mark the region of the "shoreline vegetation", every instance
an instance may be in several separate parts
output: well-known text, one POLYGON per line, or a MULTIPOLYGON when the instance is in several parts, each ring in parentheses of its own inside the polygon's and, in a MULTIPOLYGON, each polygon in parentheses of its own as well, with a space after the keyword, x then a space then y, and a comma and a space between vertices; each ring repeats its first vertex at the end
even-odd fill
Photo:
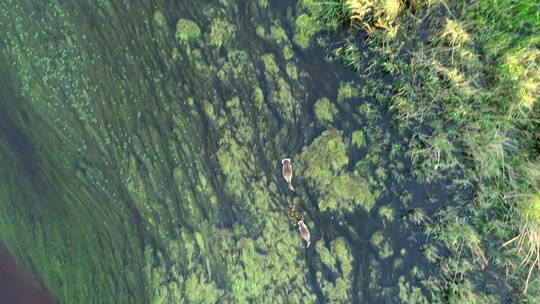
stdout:
POLYGON ((38 280, 61 303, 462 303, 539 302, 540 183, 538 6, 531 1, 475 1, 464 5, 460 1, 338 0, 279 0, 137 1, 125 0, 29 1, 7 0, 0 2, 0 157, 0 240, 30 277, 38 280), (282 180, 280 159, 291 156, 297 193, 293 195, 282 180), (310 230, 312 243, 308 250, 289 218, 303 218, 310 230))
POLYGON ((440 275, 430 289, 434 299, 450 303, 537 302, 540 296, 540 39, 540 7, 536 1, 441 1, 357 0, 315 1, 300 1, 306 12, 297 19, 297 35, 342 32, 341 42, 336 43, 330 38, 319 38, 319 45, 328 50, 328 60, 338 61, 355 69, 360 77, 379 94, 377 88, 390 82, 390 87, 375 97, 392 113, 394 122, 409 140, 406 152, 413 160, 413 172, 419 181, 450 180, 453 191, 458 192, 462 189, 471 192, 470 196, 455 198, 430 215, 433 221, 425 225, 425 231, 431 240, 423 250, 427 258, 437 264, 440 275), (442 243, 448 252, 443 252, 431 243, 442 243))

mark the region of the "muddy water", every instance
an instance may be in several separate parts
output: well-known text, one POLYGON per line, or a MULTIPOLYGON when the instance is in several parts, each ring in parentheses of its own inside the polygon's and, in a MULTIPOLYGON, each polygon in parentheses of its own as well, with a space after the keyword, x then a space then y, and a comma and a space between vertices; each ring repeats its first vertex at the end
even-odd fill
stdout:
POLYGON ((48 304, 55 303, 51 295, 46 292, 41 285, 33 281, 18 267, 14 259, 5 247, 0 244, 0 303, 11 304, 21 304, 25 303, 32 304, 48 304))

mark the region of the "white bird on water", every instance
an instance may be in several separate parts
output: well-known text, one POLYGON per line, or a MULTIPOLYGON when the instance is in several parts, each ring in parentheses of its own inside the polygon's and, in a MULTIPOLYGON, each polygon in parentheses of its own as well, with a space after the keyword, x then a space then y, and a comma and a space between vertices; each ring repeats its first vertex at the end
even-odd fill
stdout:
POLYGON ((295 192, 295 188, 292 185, 292 176, 293 176, 291 160, 288 158, 282 160, 282 166, 283 164, 282 171, 283 177, 284 177, 288 185, 289 189, 293 192, 295 192))
POLYGON ((298 222, 299 230, 302 236, 307 243, 306 248, 308 248, 309 247, 311 242, 310 239, 310 232, 308 228, 302 220, 301 220, 299 221, 298 222))

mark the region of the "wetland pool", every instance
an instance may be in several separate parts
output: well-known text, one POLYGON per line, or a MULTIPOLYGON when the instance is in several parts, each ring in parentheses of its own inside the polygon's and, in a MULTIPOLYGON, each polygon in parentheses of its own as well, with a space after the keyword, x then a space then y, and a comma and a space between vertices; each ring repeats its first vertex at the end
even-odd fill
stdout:
POLYGON ((326 60, 325 49, 297 28, 303 10, 296 1, 80 1, 47 3, 6 1, 0 6, 2 72, 3 116, 1 135, 0 238, 25 269, 39 279, 59 302, 174 303, 221 302, 301 303, 404 302, 429 296, 428 281, 438 273, 422 252, 428 241, 422 229, 436 209, 450 199, 452 192, 441 184, 419 185, 410 174, 411 162, 404 156, 408 140, 397 130, 387 109, 365 88, 363 79, 340 63, 326 60), (312 245, 308 250, 286 212, 290 200, 311 229, 312 245), (289 193, 281 175, 281 158, 293 158, 295 194, 289 193), (24 149, 14 143, 24 142, 24 149))

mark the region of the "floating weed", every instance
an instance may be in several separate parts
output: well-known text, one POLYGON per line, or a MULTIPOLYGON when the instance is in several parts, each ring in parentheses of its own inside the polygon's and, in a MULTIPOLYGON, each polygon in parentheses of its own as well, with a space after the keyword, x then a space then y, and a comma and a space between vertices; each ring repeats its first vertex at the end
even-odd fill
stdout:
POLYGON ((365 147, 366 143, 365 135, 363 131, 361 130, 355 130, 351 135, 351 143, 357 147, 357 148, 361 148, 365 147))
POLYGON ((161 11, 157 10, 154 13, 153 18, 154 22, 160 27, 165 28, 167 25, 167 20, 165 16, 161 11))
POLYGON ((447 302, 454 304, 460 303, 472 304, 479 303, 496 303, 494 296, 475 292, 475 287, 470 280, 465 279, 460 281, 449 283, 446 289, 448 296, 447 302))
POLYGON ((334 117, 337 113, 337 109, 333 103, 331 103, 329 99, 325 97, 322 98, 318 100, 317 100, 314 106, 315 108, 315 112, 317 119, 318 119, 322 122, 332 122, 334 117))
POLYGON ((198 25, 194 21, 187 19, 182 19, 182 18, 178 20, 176 27, 176 33, 175 35, 178 41, 182 43, 187 42, 187 41, 196 39, 201 35, 201 31, 198 25))
POLYGON ((408 219, 417 225, 425 224, 425 223, 429 222, 429 218, 423 210, 419 208, 415 208, 411 210, 408 215, 408 219))
POLYGON ((260 38, 265 38, 266 36, 266 30, 263 25, 258 25, 256 29, 256 32, 257 36, 262 37, 260 38))
POLYGON ((382 13, 380 13, 381 17, 385 19, 387 23, 388 22, 394 21, 398 16, 402 9, 402 1, 400 0, 384 0, 383 2, 378 5, 382 6, 382 13))
POLYGON ((487 133, 487 131, 483 137, 478 137, 475 130, 464 134, 464 142, 468 145, 471 155, 474 159, 477 165, 477 172, 480 176, 488 178, 492 177, 496 177, 504 173, 500 169, 504 167, 505 162, 508 158, 507 151, 515 145, 515 142, 505 135, 503 131, 499 129, 493 129, 491 134, 487 133))
POLYGON ((393 250, 392 245, 389 238, 385 237, 382 231, 377 231, 372 235, 371 239, 371 243, 374 247, 374 248, 378 250, 379 256, 381 259, 385 259, 389 257, 394 254, 393 250))
POLYGON ((392 222, 394 219, 394 211, 390 205, 384 205, 379 208, 379 215, 383 220, 384 221, 392 222))
POLYGON ((414 286, 409 283, 404 276, 400 276, 398 281, 399 295, 399 299, 404 303, 429 303, 428 298, 427 300, 422 291, 419 287, 414 286))
POLYGON ((210 26, 209 39, 209 44, 218 48, 222 46, 222 45, 227 46, 229 42, 234 38, 236 28, 226 20, 219 18, 213 20, 210 26))
POLYGON ((298 80, 298 70, 295 64, 289 63, 287 63, 286 68, 287 75, 288 75, 290 79, 294 80, 298 80))
POLYGON ((306 14, 301 14, 296 18, 295 25, 295 33, 293 37, 293 42, 303 49, 307 48, 309 45, 312 37, 319 29, 318 25, 315 20, 315 19, 311 17, 306 14))
POLYGON ((441 259, 440 258, 439 252, 437 247, 432 244, 427 244, 423 246, 422 250, 427 260, 433 263, 434 263, 441 259))
POLYGON ((316 250, 321 261, 324 265, 330 269, 331 275, 318 271, 316 274, 317 281, 320 286, 323 293, 329 301, 346 302, 351 300, 352 285, 350 279, 353 268, 353 260, 350 247, 344 238, 339 237, 334 240, 330 243, 330 250, 325 246, 323 242, 318 241, 316 245, 316 250))
POLYGON ((340 85, 338 89, 337 98, 338 103, 341 103, 348 99, 355 97, 358 97, 358 93, 356 88, 355 88, 353 83, 349 82, 340 82, 340 85))

